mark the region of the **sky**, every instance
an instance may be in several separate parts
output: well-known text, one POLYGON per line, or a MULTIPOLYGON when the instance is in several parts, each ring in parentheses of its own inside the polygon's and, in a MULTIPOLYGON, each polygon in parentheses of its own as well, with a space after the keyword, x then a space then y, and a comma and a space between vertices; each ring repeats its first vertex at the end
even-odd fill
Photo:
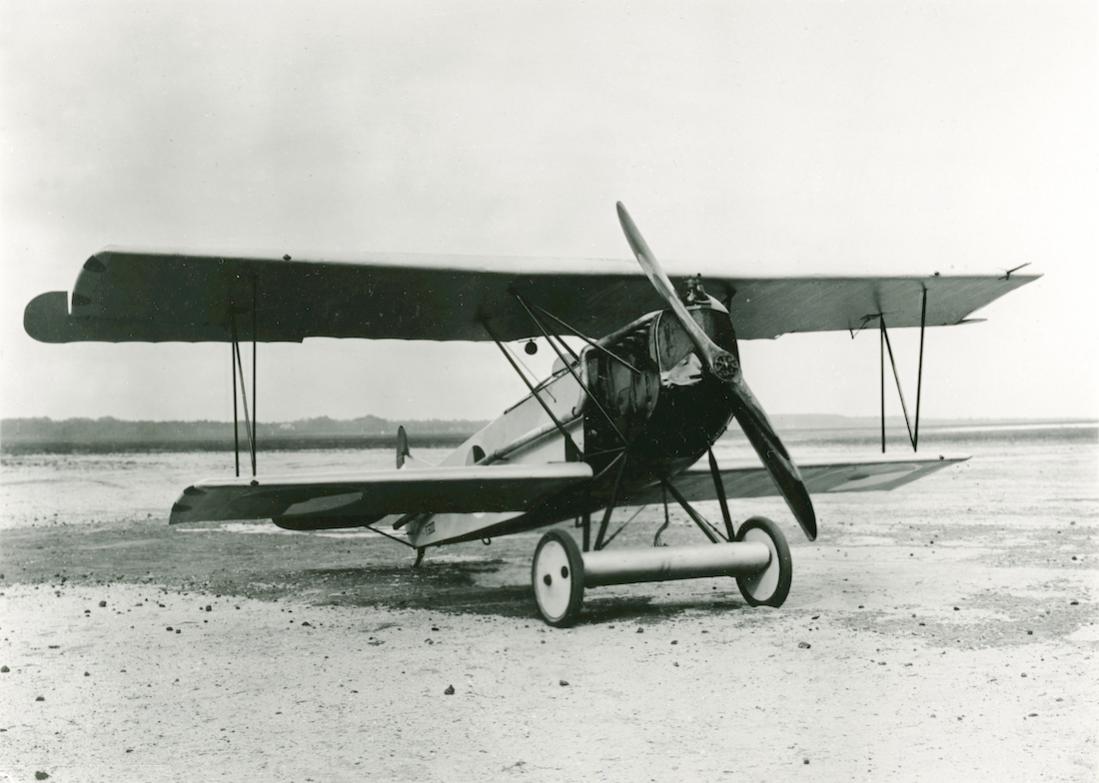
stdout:
MULTIPOLYGON (((111 416, 130 419, 229 419, 232 408, 226 345, 40 345, 22 332, 22 307, 40 291, 71 289, 83 260, 106 244, 201 249, 294 248, 311 255, 373 251, 572 257, 630 257, 613 208, 622 199, 669 270, 689 271, 695 258, 742 275, 994 273, 1025 263, 1045 277, 978 312, 987 323, 928 330, 922 406, 926 417, 1099 417, 1099 362, 1095 362, 1099 194, 1099 24, 1095 2, 735 2, 662 4, 611 2, 19 2, 0 0, 0 411, 3 416, 111 416)), ((492 418, 525 392, 492 344, 310 340, 260 348, 260 419, 378 415, 393 419, 492 418)), ((744 343, 745 377, 772 413, 878 414, 877 335, 843 332, 744 343)), ((918 334, 892 333, 907 398, 914 399, 918 334)), ((528 364, 547 371, 551 354, 544 349, 528 364)), ((888 413, 900 413, 891 389, 888 413)))

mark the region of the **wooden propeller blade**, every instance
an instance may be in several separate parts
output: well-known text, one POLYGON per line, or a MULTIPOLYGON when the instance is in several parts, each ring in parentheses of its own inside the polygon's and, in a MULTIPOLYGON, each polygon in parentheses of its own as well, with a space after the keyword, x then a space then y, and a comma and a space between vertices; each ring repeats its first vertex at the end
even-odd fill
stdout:
POLYGON ((731 393, 734 416, 782 494, 799 525, 809 540, 814 541, 818 535, 815 513, 810 496, 798 469, 771 425, 764 411, 741 377, 738 383, 727 384, 731 393))
POLYGON ((627 240, 643 271, 654 287, 675 314, 703 360, 713 370, 715 354, 726 353, 714 343, 690 315, 676 292, 674 287, 649 247, 623 204, 618 201, 617 210, 619 219, 627 240))

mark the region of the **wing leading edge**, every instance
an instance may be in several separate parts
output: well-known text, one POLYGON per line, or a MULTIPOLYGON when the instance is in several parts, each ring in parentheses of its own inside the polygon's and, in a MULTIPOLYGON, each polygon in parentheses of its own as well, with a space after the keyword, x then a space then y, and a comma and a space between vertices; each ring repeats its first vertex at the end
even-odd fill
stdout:
MULTIPOLYGON (((56 290, 33 298, 24 311, 26 333, 43 342, 228 342, 235 331, 242 341, 254 337, 263 342, 299 342, 309 337, 480 341, 490 339, 481 322, 487 319, 502 340, 527 338, 537 331, 513 297, 517 292, 587 335, 603 335, 664 304, 635 264, 624 260, 392 255, 366 255, 353 259, 292 259, 288 256, 196 254, 108 248, 87 259, 70 294, 56 290)), ((772 338, 785 333, 859 329, 881 314, 893 328, 918 326, 926 290, 926 326, 955 325, 1002 295, 1037 278, 1032 275, 747 278, 733 276, 713 264, 669 264, 701 273, 709 293, 731 303, 735 328, 740 339, 772 338)), ((688 276, 671 274, 673 283, 681 290, 688 276)))
POLYGON ((435 467, 412 470, 389 470, 338 475, 304 477, 240 478, 204 481, 185 489, 171 510, 170 523, 270 519, 300 523, 323 519, 325 527, 365 525, 389 514, 510 511, 521 512, 559 492, 592 480, 592 469, 584 463, 574 462, 534 465, 435 467))

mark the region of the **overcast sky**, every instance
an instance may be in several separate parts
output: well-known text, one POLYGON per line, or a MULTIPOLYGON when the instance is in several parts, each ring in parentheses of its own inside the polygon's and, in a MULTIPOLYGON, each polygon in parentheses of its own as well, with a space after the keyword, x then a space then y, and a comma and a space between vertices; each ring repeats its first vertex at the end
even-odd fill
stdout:
MULTIPOLYGON (((226 345, 43 345, 22 332, 22 307, 40 291, 71 289, 84 258, 106 244, 206 248, 291 248, 303 253, 378 251, 627 258, 613 203, 624 200, 659 256, 674 260, 717 259, 733 274, 996 272, 1028 262, 1046 277, 986 308, 987 324, 929 330, 925 363, 924 416, 1099 416, 1099 362, 1095 362, 1099 194, 1096 3, 1092 2, 541 3, 0 2, 0 384, 3 416, 226 419, 232 414, 226 345)), ((311 340, 301 345, 260 347, 261 419, 375 414, 398 419, 495 416, 523 390, 492 345, 311 340)), ((873 332, 852 340, 844 333, 752 342, 743 347, 747 377, 768 411, 877 415, 879 346, 873 332)), ((915 394, 916 334, 894 338, 910 401, 915 394)))

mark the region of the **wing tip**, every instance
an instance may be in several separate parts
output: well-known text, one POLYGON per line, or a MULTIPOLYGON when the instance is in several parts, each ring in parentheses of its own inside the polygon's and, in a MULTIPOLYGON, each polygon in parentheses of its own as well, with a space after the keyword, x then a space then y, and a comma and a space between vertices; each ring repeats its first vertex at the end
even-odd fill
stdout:
POLYGON ((68 291, 52 291, 40 294, 31 299, 24 308, 23 326, 26 333, 35 340, 46 343, 65 343, 71 341, 71 327, 68 291))

